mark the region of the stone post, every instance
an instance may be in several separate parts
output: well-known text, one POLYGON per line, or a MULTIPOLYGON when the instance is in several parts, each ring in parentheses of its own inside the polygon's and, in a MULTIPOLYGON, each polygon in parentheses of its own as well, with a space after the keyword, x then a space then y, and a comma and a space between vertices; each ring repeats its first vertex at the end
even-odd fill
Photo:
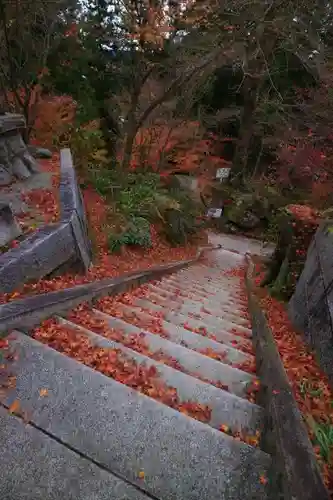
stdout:
POLYGON ((34 174, 39 172, 38 164, 31 155, 21 135, 21 130, 27 126, 23 115, 8 113, 4 113, 0 115, 0 186, 8 185, 17 180, 23 180, 27 179, 34 174))

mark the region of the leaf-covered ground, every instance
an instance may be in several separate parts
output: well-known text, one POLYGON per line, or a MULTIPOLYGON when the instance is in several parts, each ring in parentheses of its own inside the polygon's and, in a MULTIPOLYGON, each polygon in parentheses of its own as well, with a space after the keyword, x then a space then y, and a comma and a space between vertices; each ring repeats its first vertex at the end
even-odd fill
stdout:
MULTIPOLYGON (((0 304, 29 295, 53 291, 109 277, 116 277, 132 271, 147 269, 154 266, 175 261, 185 260, 194 257, 197 251, 197 245, 188 245, 184 247, 172 247, 161 238, 154 227, 151 227, 152 247, 148 249, 136 249, 127 247, 121 254, 110 254, 107 247, 108 208, 102 197, 98 195, 92 187, 88 187, 82 191, 94 242, 94 264, 86 275, 68 273, 51 279, 43 279, 37 282, 23 285, 21 289, 7 294, 0 294, 0 304)), ((59 191, 59 156, 55 155, 53 159, 40 161, 43 170, 53 172, 53 190, 41 189, 35 190, 27 197, 26 202, 32 207, 40 211, 46 223, 58 221, 60 212, 58 195, 59 191)), ((38 230, 38 228, 31 228, 30 230, 38 230)))

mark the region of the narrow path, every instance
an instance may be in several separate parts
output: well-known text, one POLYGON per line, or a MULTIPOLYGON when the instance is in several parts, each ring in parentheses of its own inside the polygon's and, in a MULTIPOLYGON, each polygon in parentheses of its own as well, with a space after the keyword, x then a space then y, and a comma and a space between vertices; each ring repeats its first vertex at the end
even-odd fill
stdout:
POLYGON ((16 331, 11 335, 10 344, 16 354, 7 363, 16 381, 2 396, 2 404, 19 416, 11 416, 2 409, 4 425, 0 429, 0 464, 8 463, 0 490, 4 498, 54 498, 64 496, 77 499, 142 498, 197 500, 205 498, 238 500, 266 498, 267 476, 271 458, 259 448, 263 417, 262 409, 254 402, 259 383, 256 377, 246 297, 243 289, 244 255, 222 249, 208 253, 204 261, 123 295, 101 298, 92 309, 84 304, 69 313, 67 317, 50 319, 34 331, 32 339, 16 331), (76 482, 89 468, 92 477, 86 494, 76 482), (37 478, 47 475, 49 483, 37 478), (32 482, 31 467, 36 475, 32 482), (23 425, 22 416, 30 423, 23 425), (11 427, 15 435, 10 438, 11 427), (17 461, 21 468, 12 465, 17 461), (26 464, 25 454, 31 465, 26 464))

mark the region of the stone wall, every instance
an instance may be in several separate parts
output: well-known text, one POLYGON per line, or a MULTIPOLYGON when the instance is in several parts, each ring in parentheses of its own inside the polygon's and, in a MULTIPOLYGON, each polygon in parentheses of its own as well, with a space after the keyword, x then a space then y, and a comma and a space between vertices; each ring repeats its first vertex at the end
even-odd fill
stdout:
POLYGON ((23 116, 9 113, 0 114, 0 186, 8 185, 17 180, 24 180, 28 178, 39 171, 37 163, 28 150, 26 145, 22 139, 21 132, 26 126, 25 120, 23 116))
POLYGON ((333 386, 333 222, 327 221, 322 223, 315 234, 307 253, 307 259, 293 295, 289 303, 289 315, 295 327, 304 334, 306 341, 315 351, 322 368, 328 375, 333 386))

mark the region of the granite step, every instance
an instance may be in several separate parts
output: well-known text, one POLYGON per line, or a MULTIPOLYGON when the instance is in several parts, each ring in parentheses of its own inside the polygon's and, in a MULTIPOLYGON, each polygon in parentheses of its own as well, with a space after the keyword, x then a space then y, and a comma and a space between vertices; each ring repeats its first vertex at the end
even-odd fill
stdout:
POLYGON ((161 312, 169 311, 181 314, 185 316, 194 318, 204 322, 208 329, 211 327, 215 328, 215 327, 228 332, 235 333, 231 331, 234 329, 241 335, 245 335, 249 340, 252 336, 252 330, 244 326, 241 319, 238 323, 235 318, 232 322, 230 318, 222 317, 217 317, 202 311, 202 308, 199 303, 193 306, 187 304, 178 303, 178 307, 172 309, 168 303, 164 305, 157 305, 153 303, 149 299, 136 299, 133 305, 161 312))
POLYGON ((158 304, 161 301, 169 303, 171 309, 175 303, 191 304, 195 305, 199 303, 201 307, 217 310, 224 314, 225 312, 230 315, 237 318, 237 317, 244 316, 244 311, 240 308, 230 302, 220 303, 213 300, 204 299, 194 296, 190 298, 187 296, 183 296, 176 294, 164 294, 160 292, 158 288, 153 290, 152 288, 148 288, 148 291, 146 295, 143 295, 143 298, 147 297, 151 300, 157 301, 158 304))
MULTIPOLYGON (((201 321, 179 314, 167 311, 163 316, 164 320, 175 325, 180 326, 190 331, 194 331, 199 334, 201 329, 203 336, 213 335, 216 341, 239 349, 240 351, 243 345, 247 352, 251 352, 252 346, 251 341, 222 330, 220 328, 209 325, 208 327, 201 321)), ((117 305, 119 311, 123 311, 129 317, 132 315, 145 319, 149 319, 149 312, 140 310, 142 309, 133 305, 130 306, 119 302, 117 305)))
MULTIPOLYGON (((164 333, 168 335, 168 339, 172 342, 196 351, 203 351, 208 349, 225 357, 224 362, 233 365, 241 364, 253 360, 253 356, 251 354, 245 353, 237 349, 215 341, 209 338, 162 320, 161 325, 164 333)), ((128 318, 128 322, 122 320, 122 319, 109 316, 109 324, 115 328, 121 327, 129 333, 138 333, 142 331, 149 333, 148 329, 140 328, 130 323, 130 318, 128 318), (112 319, 112 325, 111 324, 111 317, 112 319)), ((142 317, 148 320, 152 318, 148 314, 142 313, 142 317)), ((156 337, 160 337, 160 334, 154 332, 149 334, 156 337)), ((101 310, 94 310, 100 314, 101 310)))
POLYGON ((239 285, 239 279, 240 278, 226 275, 221 269, 216 275, 211 275, 203 271, 194 272, 189 268, 186 270, 180 270, 175 273, 168 275, 168 278, 176 280, 182 279, 184 281, 192 282, 196 282, 204 284, 218 285, 221 281, 227 282, 230 284, 235 284, 239 285))
POLYGON ((175 310, 182 309, 188 313, 198 313, 199 315, 204 312, 215 317, 225 319, 236 325, 248 326, 249 320, 241 316, 243 312, 239 311, 238 314, 227 308, 227 306, 223 309, 215 309, 208 306, 204 306, 200 303, 192 300, 179 297, 175 300, 171 300, 154 293, 150 293, 146 296, 143 296, 143 298, 138 300, 142 301, 142 304, 147 301, 158 306, 167 307, 171 310, 175 310))
POLYGON ((202 276, 195 278, 195 276, 187 277, 179 273, 175 273, 164 278, 163 279, 170 282, 177 283, 181 283, 188 286, 193 285, 207 290, 216 288, 220 288, 224 286, 232 287, 233 286, 237 288, 239 285, 239 279, 231 279, 227 277, 221 277, 218 279, 203 278, 202 276))
POLYGON ((194 284, 185 284, 182 282, 177 283, 171 281, 161 280, 159 286, 166 289, 170 291, 180 291, 186 293, 190 292, 202 296, 209 298, 224 299, 228 299, 234 302, 238 303, 242 303, 243 301, 239 295, 239 291, 233 288, 228 289, 228 285, 221 285, 220 287, 212 288, 208 289, 207 287, 204 288, 194 284))
POLYGON ((236 293, 232 290, 224 289, 222 287, 218 289, 214 289, 214 291, 204 290, 202 286, 201 288, 196 285, 192 284, 187 284, 181 281, 179 282, 169 281, 165 280, 161 280, 159 285, 162 289, 166 289, 172 291, 177 290, 175 291, 189 292, 194 293, 201 296, 208 297, 216 297, 221 293, 222 298, 226 298, 237 299, 236 293))
MULTIPOLYGON (((144 364, 148 367, 154 366, 157 370, 162 381, 168 385, 175 388, 181 402, 193 401, 202 405, 208 405, 211 410, 211 418, 207 424, 219 430, 222 424, 226 424, 234 431, 242 431, 254 435, 256 431, 262 427, 263 415, 260 407, 236 395, 238 387, 243 388, 236 378, 230 383, 230 387, 235 387, 236 391, 227 392, 207 382, 202 381, 196 377, 195 372, 192 376, 176 369, 126 347, 122 344, 111 340, 64 319, 59 318, 60 324, 83 333, 90 341, 94 345, 104 348, 117 349, 140 365, 144 364)), ((151 351, 155 353, 161 351, 165 354, 173 355, 174 351, 168 347, 171 343, 164 339, 157 337, 160 342, 156 345, 154 336, 149 342, 149 333, 145 338, 151 351)), ((190 353, 179 352, 178 357, 174 356, 181 364, 184 356, 190 357, 190 353)), ((188 351, 180 346, 176 346, 176 350, 188 351)), ((132 331, 129 335, 133 335, 132 331)))
POLYGON ((194 293, 190 292, 186 293, 180 292, 176 290, 167 292, 166 290, 155 288, 154 289, 148 286, 149 294, 154 293, 165 299, 171 300, 175 301, 180 299, 184 301, 190 300, 188 301, 198 302, 204 306, 210 306, 215 309, 228 310, 228 311, 232 310, 236 314, 243 315, 245 307, 243 303, 238 303, 233 302, 231 298, 225 299, 218 299, 217 297, 213 297, 207 298, 208 297, 199 296, 194 293))
POLYGON ((195 291, 191 290, 186 291, 175 288, 171 288, 167 289, 160 286, 148 284, 148 290, 157 294, 174 300, 179 296, 183 297, 183 299, 188 299, 203 302, 210 303, 216 307, 221 307, 224 305, 230 306, 234 306, 234 310, 241 310, 243 306, 243 303, 237 301, 228 295, 221 294, 217 297, 218 296, 213 296, 209 297, 206 295, 197 294, 195 291))
MULTIPOLYGON (((200 500, 207 498, 214 500, 265 499, 267 486, 259 479, 266 475, 271 462, 270 457, 262 451, 239 441, 129 388, 18 332, 14 332, 9 337, 17 355, 10 363, 10 371, 16 378, 16 386, 9 389, 2 404, 9 406, 16 398, 20 403, 20 411, 29 415, 30 422, 75 451, 85 455, 86 459, 93 460, 105 469, 138 487, 146 494, 161 500, 200 500), (41 389, 47 392, 41 397, 41 389)), ((5 440, 0 445, 1 450, 11 450, 10 443, 5 440)), ((33 455, 28 463, 32 468, 36 460, 33 455)), ((126 498, 126 494, 122 497, 117 494, 112 498, 126 498)), ((28 492, 25 498, 35 498, 28 492)))
POLYGON ((86 500, 107 500, 111 498, 131 500, 149 500, 150 497, 145 494, 137 487, 106 470, 57 441, 47 434, 27 423, 20 418, 9 413, 7 409, 0 406, 0 458, 1 468, 0 499, 5 500, 61 500, 65 499, 86 500))
MULTIPOLYGON (((210 381, 227 385, 230 392, 242 397, 246 397, 247 387, 254 379, 253 375, 234 367, 216 360, 192 350, 159 336, 136 327, 135 333, 143 332, 150 349, 153 352, 161 351, 165 354, 172 357, 178 361, 186 371, 190 372, 193 377, 202 377, 210 381)), ((96 311, 98 315, 108 322, 110 327, 119 327, 119 319, 117 324, 112 316, 96 311)), ((129 335, 133 335, 134 329, 129 329, 124 320, 121 330, 129 335)))

